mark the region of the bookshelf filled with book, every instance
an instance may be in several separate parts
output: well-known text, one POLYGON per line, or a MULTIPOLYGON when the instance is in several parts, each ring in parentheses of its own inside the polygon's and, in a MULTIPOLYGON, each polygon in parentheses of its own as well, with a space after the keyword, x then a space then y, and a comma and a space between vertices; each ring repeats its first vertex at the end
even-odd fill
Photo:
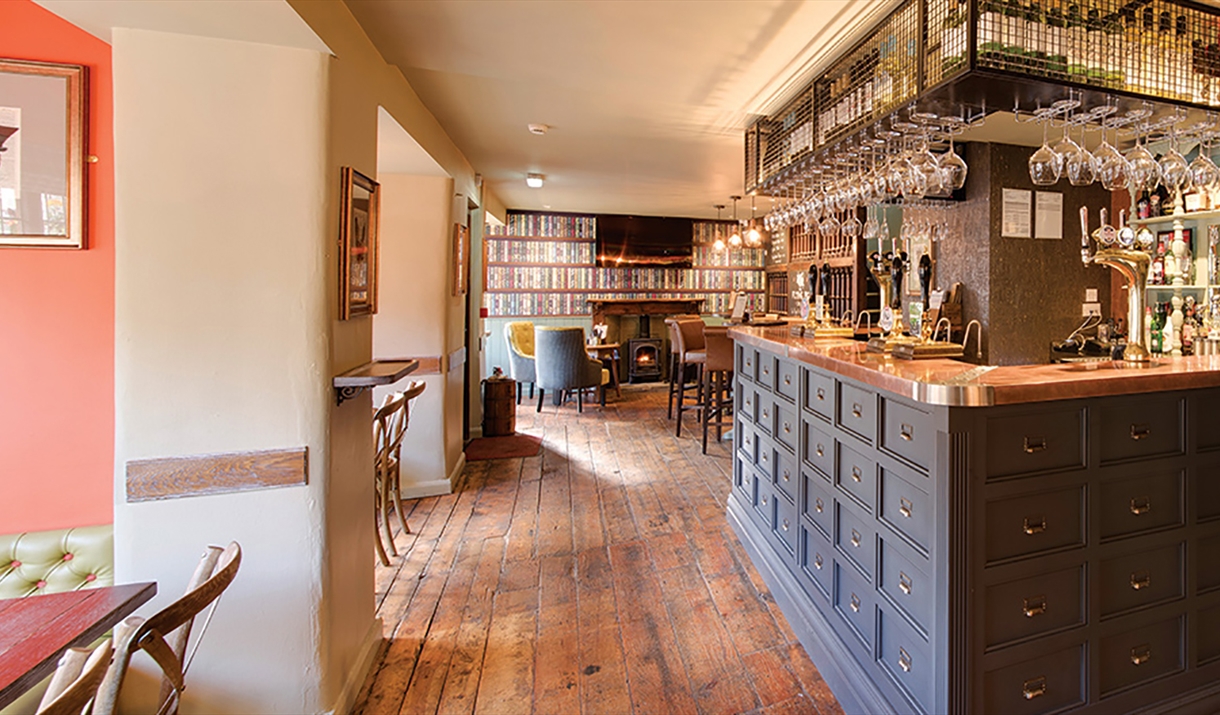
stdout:
POLYGON ((596 262, 596 217, 559 214, 510 214, 504 227, 488 227, 484 240, 485 262, 484 306, 490 318, 592 315, 588 300, 679 298, 702 298, 704 313, 730 313, 733 293, 742 292, 747 296, 750 311, 761 311, 765 306, 765 248, 713 248, 717 237, 727 238, 731 223, 693 222, 692 268, 657 267, 597 267, 596 262))

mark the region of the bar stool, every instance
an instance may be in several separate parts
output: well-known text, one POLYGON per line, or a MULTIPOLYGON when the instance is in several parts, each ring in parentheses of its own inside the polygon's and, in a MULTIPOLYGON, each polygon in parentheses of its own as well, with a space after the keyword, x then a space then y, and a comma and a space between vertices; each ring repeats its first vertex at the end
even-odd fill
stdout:
POLYGON ((686 393, 693 388, 699 396, 703 373, 703 367, 706 359, 703 334, 704 323, 701 319, 677 320, 674 327, 678 357, 676 378, 671 376, 673 388, 677 395, 676 426, 675 435, 680 438, 682 415, 685 411, 702 412, 703 402, 696 396, 694 404, 688 406, 684 404, 686 393), (696 366, 696 379, 693 385, 687 385, 686 373, 689 366, 696 366))
POLYGON ((669 317, 664 320, 667 328, 670 345, 670 354, 668 384, 668 396, 667 419, 673 419, 673 407, 678 373, 682 371, 680 359, 679 346, 680 342, 677 330, 677 323, 682 320, 692 320, 699 319, 699 315, 677 315, 669 317))
POLYGON ((732 414, 733 400, 731 394, 734 367, 733 342, 727 335, 727 326, 713 327, 704 327, 703 333, 706 357, 703 367, 702 392, 702 452, 706 454, 709 427, 715 426, 717 443, 721 441, 723 428, 733 423, 728 417, 732 414))

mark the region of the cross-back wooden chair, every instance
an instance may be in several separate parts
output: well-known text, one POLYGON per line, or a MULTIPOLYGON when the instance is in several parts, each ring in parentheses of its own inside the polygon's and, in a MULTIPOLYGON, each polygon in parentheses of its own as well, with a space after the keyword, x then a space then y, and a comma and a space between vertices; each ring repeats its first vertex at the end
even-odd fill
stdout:
POLYGON ((70 648, 62 656, 36 711, 37 715, 80 715, 89 701, 94 698, 111 662, 113 647, 110 639, 106 639, 93 650, 85 648, 70 648))
MULTIPOLYGON (((398 556, 389 521, 390 508, 397 514, 403 533, 411 533, 403 511, 400 482, 401 447, 409 421, 410 402, 420 395, 427 386, 423 381, 412 381, 403 392, 388 395, 382 405, 374 414, 375 468, 377 512, 392 554, 398 556)), ((379 529, 377 541, 378 555, 383 565, 389 564, 379 529)))
POLYGON ((121 687, 132 656, 142 649, 156 662, 162 672, 162 684, 157 715, 176 715, 185 683, 184 678, 220 597, 235 578, 241 561, 241 548, 237 542, 230 542, 227 547, 209 546, 201 558, 184 595, 149 618, 131 617, 114 627, 114 637, 117 647, 112 665, 104 676, 91 715, 114 715, 121 687), (186 650, 196 616, 207 608, 211 606, 190 655, 186 655, 186 650))

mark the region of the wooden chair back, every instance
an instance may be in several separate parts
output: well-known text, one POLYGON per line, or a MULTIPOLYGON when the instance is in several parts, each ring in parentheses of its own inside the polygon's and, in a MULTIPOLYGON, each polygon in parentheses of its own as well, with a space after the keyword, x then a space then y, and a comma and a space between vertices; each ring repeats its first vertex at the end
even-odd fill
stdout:
POLYGON ((113 649, 111 639, 106 639, 91 651, 85 648, 70 648, 64 653, 36 711, 37 715, 80 715, 89 701, 95 697, 112 660, 113 649))
POLYGON ((185 652, 196 616, 219 598, 235 578, 241 562, 241 548, 237 542, 231 542, 227 547, 209 546, 202 557, 184 595, 147 619, 131 616, 113 630, 117 648, 113 663, 102 682, 93 710, 93 715, 113 715, 125 673, 135 652, 143 650, 158 664, 163 677, 157 715, 176 715, 181 694, 185 686, 184 678, 191 659, 185 652))

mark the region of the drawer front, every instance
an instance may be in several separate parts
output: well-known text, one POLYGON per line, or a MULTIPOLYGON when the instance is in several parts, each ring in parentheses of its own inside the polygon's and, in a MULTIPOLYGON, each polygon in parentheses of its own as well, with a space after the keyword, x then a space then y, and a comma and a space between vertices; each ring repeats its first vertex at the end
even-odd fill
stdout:
POLYGON ((1184 593, 1182 547, 1180 543, 1156 549, 1107 558, 1100 561, 1098 583, 1101 617, 1106 617, 1181 597, 1184 593))
POLYGON ((929 574, 930 564, 923 557, 910 558, 882 535, 879 539, 880 549, 878 587, 926 634, 931 624, 935 595, 933 582, 929 574))
POLYGON ((849 625, 851 629, 871 653, 874 639, 875 618, 874 614, 875 598, 871 587, 854 573, 850 567, 836 560, 834 566, 834 594, 833 603, 835 609, 849 625))
POLYGON ((760 388, 770 391, 774 388, 777 356, 761 351, 756 351, 755 361, 756 363, 756 382, 760 388))
POLYGON ((1082 646, 1073 646, 1066 649, 984 673, 983 692, 984 712, 1012 715, 1035 715, 1060 711, 1084 703, 1085 695, 1084 650, 1082 646))
POLYGON ((1183 643, 1183 615, 1171 619, 1100 639, 1099 658, 1099 670, 1100 692, 1103 697, 1116 691, 1173 674, 1184 670, 1183 643))
POLYGON ((1084 623, 1084 608, 1085 570, 1083 565, 988 586, 985 590, 985 642, 989 648, 1067 628, 1084 623))
MULTIPOLYGON (((878 517, 901 534, 912 541, 920 550, 928 551, 932 542, 934 516, 931 499, 926 493, 904 478, 898 473, 888 469, 880 468, 880 493, 878 501, 878 517)), ((913 477, 919 481, 927 481, 920 477, 913 477)))
POLYGON ((796 508, 794 502, 782 494, 773 492, 774 509, 771 533, 776 546, 782 549, 789 556, 795 554, 797 543, 797 528, 796 508))
POLYGON ((882 430, 879 446, 884 450, 894 454, 915 466, 926 471, 929 467, 935 454, 936 432, 932 415, 894 401, 883 399, 882 404, 882 430))
POLYGON ((1100 460, 1102 464, 1128 460, 1182 453, 1184 446, 1182 418, 1183 398, 1166 399, 1155 395, 1138 399, 1118 400, 1108 403, 1095 411, 1099 424, 1100 460))
POLYGON ((798 529, 800 544, 798 563, 801 576, 807 591, 818 594, 824 599, 829 599, 833 585, 833 560, 830 542, 815 529, 809 527, 805 524, 799 524, 798 529))
POLYGON ((833 500, 830 489, 823 478, 807 469, 801 469, 802 486, 801 513, 811 522, 829 539, 833 526, 833 500))
POLYGON ((858 515, 841 500, 835 499, 836 516, 835 523, 835 547, 864 574, 865 578, 871 580, 874 568, 876 548, 875 541, 875 532, 871 527, 871 521, 858 515))
POLYGON ((1198 539, 1193 551, 1194 569, 1197 592, 1205 592, 1220 587, 1220 558, 1216 558, 1220 551, 1220 534, 1198 539))
POLYGON ((995 417, 987 420, 986 454, 987 474, 989 478, 1007 478, 1052 471, 1083 468, 1085 464, 1083 432, 1085 425, 1084 409, 1071 409, 995 417))
POLYGON ((774 398, 773 403, 774 424, 773 433, 776 440, 790 449, 795 450, 798 443, 798 434, 799 424, 797 420, 797 411, 794 405, 790 404, 779 398, 774 398))
POLYGON ((736 366, 735 375, 740 378, 753 383, 755 376, 755 349, 737 342, 736 347, 736 366))
POLYGON ((1085 541, 1083 510, 1085 503, 1084 486, 1077 486, 1065 489, 1010 497, 988 501, 985 508, 986 522, 985 552, 987 561, 992 562, 1083 545, 1085 541))
POLYGON ((835 483, 840 490, 850 495, 872 514, 875 504, 877 467, 874 462, 841 442, 837 442, 838 455, 836 460, 835 483))
POLYGON ((764 392, 760 389, 755 393, 756 401, 756 416, 755 423, 758 429, 768 435, 772 435, 773 433, 775 418, 775 407, 773 399, 768 393, 764 392))
POLYGON ((752 479, 753 465, 743 453, 737 453, 734 458, 734 490, 744 498, 746 503, 750 502, 749 496, 753 487, 752 479))
POLYGON ((837 413, 837 424, 842 428, 871 444, 874 440, 876 428, 876 397, 873 393, 845 383, 839 383, 838 389, 839 393, 837 413))
POLYGON ((878 626, 877 661, 921 707, 926 712, 931 710, 934 698, 934 664, 928 643, 899 615, 881 606, 878 610, 878 626))
POLYGON ((1199 611, 1192 625, 1191 634, 1196 643, 1197 659, 1196 664, 1201 665, 1220 659, 1220 604, 1199 611))
POLYGON ((1195 511, 1196 519, 1201 522, 1220 518, 1220 463, 1213 462, 1194 466, 1191 471, 1190 494, 1195 511))
POLYGON ((783 448, 772 448, 774 466, 773 481, 777 488, 790 500, 795 500, 797 496, 798 472, 794 455, 783 448))
POLYGON ((758 448, 758 440, 755 428, 752 424, 743 421, 735 424, 735 436, 738 443, 737 445, 738 453, 746 458, 749 463, 753 464, 757 464, 759 451, 758 448))
POLYGON ((1182 525, 1184 521, 1184 509, 1183 494, 1184 474, 1180 472, 1170 472, 1150 475, 1137 478, 1102 482, 1099 486, 1101 511, 1100 516, 1100 532, 1102 539, 1122 537, 1158 529, 1182 525))
POLYGON ((763 527, 765 534, 771 530, 774 507, 774 495, 769 479, 761 476, 756 473, 754 477, 756 485, 753 512, 757 522, 763 527))
POLYGON ((773 441, 759 435, 758 440, 758 467, 769 482, 773 482, 775 473, 776 455, 773 441))
POLYGON ((826 479, 830 479, 834 471, 834 440, 816 423, 812 422, 807 418, 802 418, 803 440, 803 453, 802 457, 805 463, 817 469, 826 479))
POLYGON ((1189 396, 1190 404, 1190 420, 1195 434, 1196 448, 1200 452, 1220 449, 1220 420, 1215 420, 1213 414, 1216 404, 1220 403, 1220 390, 1192 391, 1189 396))
POLYGON ((799 373, 796 361, 783 359, 777 361, 777 371, 775 387, 776 394, 791 403, 795 403, 799 392, 799 373))
POLYGON ((829 375, 806 368, 801 368, 805 376, 801 401, 802 408, 820 416, 829 422, 833 418, 835 394, 835 380, 829 375))
POLYGON ((752 423, 756 420, 756 412, 757 400, 755 394, 755 390, 752 382, 741 382, 737 387, 737 393, 735 397, 736 404, 735 407, 736 411, 735 418, 748 421, 752 423))

